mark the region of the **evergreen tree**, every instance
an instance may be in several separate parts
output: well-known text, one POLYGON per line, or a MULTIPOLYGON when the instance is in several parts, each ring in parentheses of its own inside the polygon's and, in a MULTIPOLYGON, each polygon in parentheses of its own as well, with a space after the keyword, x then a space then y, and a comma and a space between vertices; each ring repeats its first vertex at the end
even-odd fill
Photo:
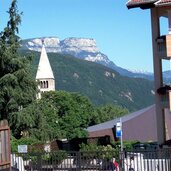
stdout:
POLYGON ((60 128, 58 122, 60 119, 57 114, 57 109, 50 103, 45 100, 39 99, 41 100, 36 100, 32 103, 22 110, 16 113, 12 113, 10 117, 10 119, 11 129, 14 137, 18 139, 23 138, 30 138, 39 140, 43 142, 50 141, 56 138, 60 137, 60 128))
POLYGON ((56 138, 65 138, 69 139, 87 137, 87 133, 86 129, 91 121, 94 110, 94 108, 92 104, 88 98, 78 93, 72 93, 64 91, 52 91, 48 92, 44 92, 41 99, 35 101, 22 110, 16 113, 12 113, 10 118, 11 128, 14 137, 18 139, 23 138, 31 138, 36 139, 43 142, 50 141, 56 138))
POLYGON ((20 38, 17 36, 18 32, 18 26, 21 22, 21 13, 19 14, 17 7, 17 0, 13 0, 10 7, 8 12, 9 16, 9 20, 6 27, 4 29, 0 34, 0 88, 1 86, 0 93, 0 119, 9 119, 10 114, 14 112, 16 112, 21 108, 22 108, 26 106, 35 99, 37 88, 35 80, 33 80, 30 70, 30 65, 31 59, 29 56, 25 57, 23 57, 18 53, 18 49, 20 46, 20 38))

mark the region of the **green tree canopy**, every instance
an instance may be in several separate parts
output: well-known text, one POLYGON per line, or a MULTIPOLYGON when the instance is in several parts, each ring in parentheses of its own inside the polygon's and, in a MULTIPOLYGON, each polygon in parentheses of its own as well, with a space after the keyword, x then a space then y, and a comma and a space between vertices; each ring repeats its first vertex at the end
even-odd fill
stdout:
POLYGON ((52 140, 56 138, 60 137, 60 132, 59 123, 58 125, 59 118, 57 114, 58 113, 56 108, 47 101, 41 100, 41 99, 35 101, 28 106, 22 110, 16 113, 13 113, 10 118, 11 128, 14 136, 19 139, 19 138, 24 137, 31 137, 38 140, 43 141, 52 140))
POLYGON ((96 112, 94 113, 93 120, 93 125, 96 124, 97 124, 110 120, 118 118, 124 116, 126 113, 127 115, 129 111, 125 108, 123 108, 119 106, 111 104, 107 104, 109 105, 101 106, 96 108, 96 112))
POLYGON ((31 137, 40 141, 50 141, 54 139, 58 139, 65 138, 69 139, 87 137, 88 135, 86 128, 91 125, 96 124, 125 115, 128 111, 118 106, 109 105, 97 108, 95 108, 87 97, 82 95, 78 93, 72 93, 64 91, 52 91, 43 93, 42 98, 33 102, 25 108, 16 113, 12 113, 10 119, 11 126, 12 132, 14 137, 18 139, 31 137))
POLYGON ((94 108, 88 98, 77 93, 71 93, 63 91, 50 91, 52 92, 47 92, 43 94, 41 99, 35 101, 25 108, 16 113, 12 113, 10 119, 11 127, 13 135, 18 139, 25 137, 31 137, 35 138, 40 141, 47 141, 55 139, 65 138, 70 139, 78 137, 86 137, 87 133, 86 129, 89 125, 92 119, 94 108))
POLYGON ((87 131, 85 130, 89 125, 93 116, 94 108, 92 104, 89 99, 85 96, 83 96, 78 93, 71 93, 63 91, 54 91, 52 92, 44 93, 42 97, 42 99, 47 100, 52 103, 57 110, 58 111, 58 115, 61 119, 59 121, 62 137, 70 139, 78 137, 86 137, 87 135, 87 131))
POLYGON ((8 12, 9 16, 9 20, 6 27, 5 27, 3 31, 0 32, 0 88, 1 86, 0 93, 0 119, 9 119, 10 114, 17 111, 22 108, 25 107, 35 99, 36 92, 37 90, 37 86, 35 81, 30 73, 30 57, 23 57, 19 55, 18 50, 19 46, 20 46, 19 42, 20 40, 18 36, 17 37, 18 31, 18 25, 20 24, 21 20, 20 14, 18 13, 17 6, 17 1, 13 0, 10 7, 8 12))

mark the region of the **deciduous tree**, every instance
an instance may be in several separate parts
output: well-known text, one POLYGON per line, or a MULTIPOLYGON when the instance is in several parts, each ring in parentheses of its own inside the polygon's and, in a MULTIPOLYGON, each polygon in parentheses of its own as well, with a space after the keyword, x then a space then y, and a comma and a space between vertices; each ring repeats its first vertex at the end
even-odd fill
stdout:
POLYGON ((81 95, 78 93, 71 93, 63 91, 56 91, 52 92, 44 93, 42 99, 47 100, 52 103, 54 107, 58 109, 58 115, 61 119, 59 120, 59 124, 62 135, 62 138, 65 138, 70 139, 78 137, 79 138, 88 136, 87 135, 87 131, 85 130, 89 125, 91 121, 92 115, 93 117, 94 108, 90 100, 85 96, 81 95))
POLYGON ((118 118, 124 116, 126 113, 127 115, 129 111, 125 108, 123 108, 117 105, 109 104, 108 105, 102 106, 96 108, 96 112, 94 113, 95 115, 93 117, 93 124, 97 124, 110 120, 118 118))

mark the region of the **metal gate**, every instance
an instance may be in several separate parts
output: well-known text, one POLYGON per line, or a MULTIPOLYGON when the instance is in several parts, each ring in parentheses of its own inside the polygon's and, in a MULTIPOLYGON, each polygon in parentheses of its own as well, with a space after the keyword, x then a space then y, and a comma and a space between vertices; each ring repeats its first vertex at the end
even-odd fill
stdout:
POLYGON ((111 154, 114 152, 73 152, 57 151, 59 152, 43 153, 16 154, 12 154, 11 157, 13 169, 14 169, 15 167, 16 171, 53 171, 58 170, 63 171, 67 170, 68 171, 95 170, 109 170, 109 167, 110 161, 108 157, 105 157, 111 153, 111 154))

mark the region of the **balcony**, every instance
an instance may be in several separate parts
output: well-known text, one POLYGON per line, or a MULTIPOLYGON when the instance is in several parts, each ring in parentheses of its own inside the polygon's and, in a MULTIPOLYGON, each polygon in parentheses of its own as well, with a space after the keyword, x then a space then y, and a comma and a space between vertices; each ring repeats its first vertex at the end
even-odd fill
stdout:
POLYGON ((160 95, 161 102, 160 100, 161 103, 161 106, 164 108, 169 108, 170 112, 171 110, 171 86, 170 85, 166 85, 162 87, 161 86, 158 90, 157 88, 157 94, 160 95))
POLYGON ((166 36, 162 36, 158 38, 157 37, 158 52, 160 58, 163 59, 171 59, 171 35, 164 35, 166 36))
POLYGON ((161 96, 161 101, 160 106, 161 104, 162 108, 170 108, 169 105, 169 93, 168 93, 165 95, 161 96))

